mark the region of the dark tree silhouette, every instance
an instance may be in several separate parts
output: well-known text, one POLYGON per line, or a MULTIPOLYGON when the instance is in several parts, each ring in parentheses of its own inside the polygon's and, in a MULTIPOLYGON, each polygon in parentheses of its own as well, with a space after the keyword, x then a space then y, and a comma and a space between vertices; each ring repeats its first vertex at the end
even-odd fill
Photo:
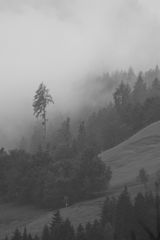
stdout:
POLYGON ((43 136, 45 141, 46 135, 46 127, 47 119, 46 112, 46 108, 49 103, 54 103, 52 97, 49 93, 49 91, 44 83, 42 82, 39 86, 34 97, 33 105, 34 113, 34 114, 36 118, 41 117, 42 119, 42 123, 44 131, 44 135, 43 136))
POLYGON ((60 211, 58 210, 53 214, 52 219, 50 225, 50 231, 52 232, 56 226, 61 224, 62 222, 62 216, 61 218, 60 211))
POLYGON ((140 169, 138 177, 139 181, 143 184, 144 184, 144 187, 146 191, 147 189, 147 184, 149 180, 149 176, 143 167, 142 169, 140 169))
POLYGON ((42 232, 42 236, 41 239, 44 240, 49 240, 50 238, 50 234, 49 229, 47 225, 45 225, 42 232))

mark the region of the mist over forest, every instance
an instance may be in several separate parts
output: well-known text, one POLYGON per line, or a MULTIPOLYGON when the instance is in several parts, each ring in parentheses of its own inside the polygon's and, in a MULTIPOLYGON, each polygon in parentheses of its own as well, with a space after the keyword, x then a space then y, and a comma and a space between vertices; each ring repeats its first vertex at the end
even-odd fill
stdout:
POLYGON ((160 240, 160 167, 159 163, 160 149, 160 16, 160 0, 154 0, 6 0, 0 0, 0 137, 0 239, 11 240, 145 240, 160 240))
MULTIPOLYGON (((109 103, 112 99, 112 93, 122 79, 127 81, 128 76, 122 76, 117 78, 116 71, 127 71, 132 66, 137 76, 140 71, 147 71, 153 68, 160 63, 159 48, 160 36, 159 29, 160 23, 159 10, 159 1, 155 0, 151 2, 142 0, 115 0, 111 1, 97 0, 67 1, 63 0, 59 1, 17 0, 13 1, 5 0, 0 0, 0 29, 1 33, 0 44, 0 80, 1 84, 0 95, 0 107, 1 111, 0 126, 0 145, 9 148, 18 147, 21 138, 26 134, 31 135, 36 122, 33 116, 33 111, 32 107, 33 97, 38 86, 42 81, 46 84, 54 98, 55 104, 48 109, 49 118, 52 124, 57 122, 63 116, 72 116, 81 115, 82 109, 84 114, 103 106, 109 103), (108 71, 112 77, 107 75, 108 71)), ((135 78, 130 81, 134 82, 135 78)))

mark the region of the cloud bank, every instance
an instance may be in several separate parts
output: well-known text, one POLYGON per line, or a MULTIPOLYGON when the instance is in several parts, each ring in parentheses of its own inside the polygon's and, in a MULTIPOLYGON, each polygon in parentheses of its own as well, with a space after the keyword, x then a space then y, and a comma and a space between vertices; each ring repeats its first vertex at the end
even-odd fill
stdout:
POLYGON ((88 0, 0 0, 0 81, 1 85, 0 90, 0 107, 1 117, 0 122, 1 136, 8 136, 10 139, 25 128, 33 119, 32 108, 32 102, 34 93, 41 81, 45 82, 54 98, 55 102, 54 111, 71 111, 79 106, 81 101, 81 95, 79 94, 78 87, 86 79, 88 75, 100 74, 107 71, 112 71, 116 69, 126 69, 131 66, 138 71, 152 67, 160 63, 160 1, 154 0, 88 0))

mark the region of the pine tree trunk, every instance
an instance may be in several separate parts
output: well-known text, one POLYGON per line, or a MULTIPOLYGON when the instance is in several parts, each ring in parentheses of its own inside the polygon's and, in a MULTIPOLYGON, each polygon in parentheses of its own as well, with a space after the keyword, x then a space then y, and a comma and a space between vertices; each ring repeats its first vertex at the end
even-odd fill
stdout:
POLYGON ((45 152, 46 144, 46 123, 47 121, 46 116, 46 112, 44 108, 44 114, 43 121, 42 125, 43 123, 43 149, 45 152))

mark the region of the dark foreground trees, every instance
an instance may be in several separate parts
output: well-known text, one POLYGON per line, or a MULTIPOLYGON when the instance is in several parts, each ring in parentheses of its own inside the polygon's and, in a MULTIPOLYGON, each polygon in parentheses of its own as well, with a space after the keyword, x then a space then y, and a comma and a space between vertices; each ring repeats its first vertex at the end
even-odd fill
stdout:
POLYGON ((103 226, 109 222, 113 228, 114 232, 114 239, 118 239, 120 240, 125 239, 150 240, 156 240, 160 239, 160 210, 159 208, 160 204, 160 200, 158 191, 157 189, 156 194, 148 193, 144 195, 142 193, 138 193, 134 200, 130 198, 127 188, 125 188, 118 198, 119 199, 111 198, 112 199, 107 198, 104 204, 102 212, 102 218, 101 216, 103 226))
POLYGON ((64 148, 62 152, 56 153, 51 155, 50 153, 41 151, 33 155, 28 154, 20 150, 14 150, 8 153, 4 151, 0 156, 0 180, 1 178, 0 187, 0 198, 6 201, 15 201, 21 203, 25 203, 34 204, 41 207, 51 208, 64 207, 67 199, 68 206, 74 202, 93 197, 93 193, 104 191, 109 183, 111 176, 111 172, 95 153, 93 148, 84 149, 80 154, 76 154, 68 147, 64 148))

